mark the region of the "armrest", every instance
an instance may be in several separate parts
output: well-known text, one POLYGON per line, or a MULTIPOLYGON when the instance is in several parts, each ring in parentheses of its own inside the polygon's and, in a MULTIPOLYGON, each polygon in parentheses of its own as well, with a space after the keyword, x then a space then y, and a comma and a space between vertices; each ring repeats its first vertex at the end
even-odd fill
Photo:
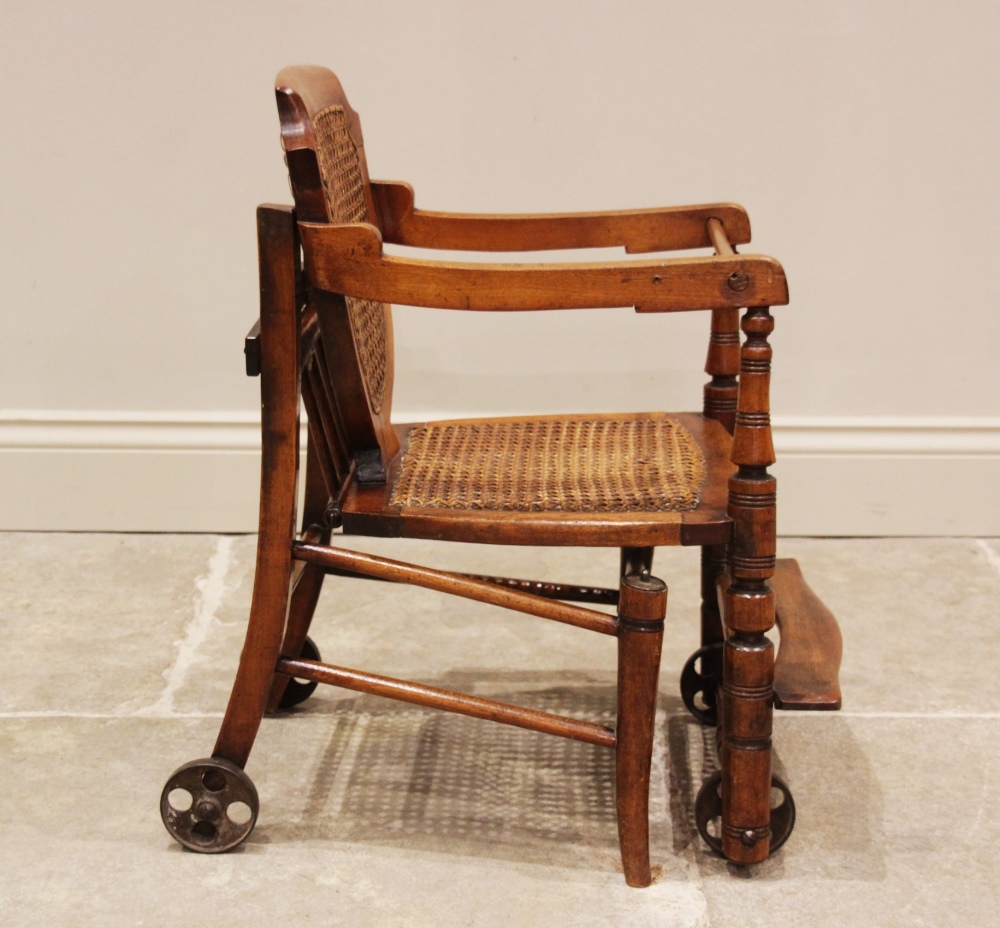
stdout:
POLYGON ((706 230, 706 221, 714 217, 723 224, 729 241, 736 246, 750 242, 750 225, 747 213, 741 206, 730 203, 617 211, 545 214, 473 214, 417 210, 414 205, 414 192, 411 184, 395 181, 373 181, 370 186, 385 242, 427 248, 478 251, 528 251, 623 246, 628 254, 705 247, 712 245, 706 230))
POLYGON ((783 267, 774 258, 752 255, 730 255, 623 262, 539 264, 494 264, 426 261, 383 255, 380 231, 370 224, 335 225, 299 222, 308 280, 319 289, 360 298, 406 305, 485 311, 511 311, 634 306, 637 312, 665 312, 737 307, 783 305, 789 301, 783 267))

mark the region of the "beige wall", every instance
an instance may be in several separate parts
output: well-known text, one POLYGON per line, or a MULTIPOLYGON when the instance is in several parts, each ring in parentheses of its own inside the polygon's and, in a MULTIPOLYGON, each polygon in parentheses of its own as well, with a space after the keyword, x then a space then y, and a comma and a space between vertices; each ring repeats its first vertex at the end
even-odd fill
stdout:
MULTIPOLYGON (((812 532, 1000 532, 1000 513, 980 489, 1000 478, 998 257, 1000 5, 980 2, 503 2, 105 2, 4 3, 0 63, 4 76, 0 238, 0 527, 235 529, 254 525, 252 430, 257 384, 241 376, 241 337, 257 313, 252 209, 260 201, 288 201, 269 82, 285 63, 315 62, 337 69, 363 120, 372 175, 412 181, 420 207, 487 211, 572 210, 736 199, 751 210, 756 248, 779 257, 789 274, 793 304, 776 312, 774 406, 785 496, 782 530, 812 532), (239 493, 219 475, 238 455, 239 493)), ((398 414, 694 407, 699 402, 706 318, 637 317, 625 310, 490 318, 404 308, 397 311, 398 414)))

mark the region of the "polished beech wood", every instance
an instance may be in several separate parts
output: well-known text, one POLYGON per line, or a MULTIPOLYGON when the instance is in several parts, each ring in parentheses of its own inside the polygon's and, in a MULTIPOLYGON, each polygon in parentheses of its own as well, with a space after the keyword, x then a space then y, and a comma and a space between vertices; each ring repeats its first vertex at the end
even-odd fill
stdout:
POLYGON ((725 639, 717 588, 720 580, 725 576, 727 557, 727 549, 725 545, 706 545, 701 548, 701 643, 703 647, 720 643, 725 639))
MULTIPOLYGON (((359 115, 351 106, 338 78, 327 69, 315 66, 295 66, 281 70, 275 80, 275 91, 281 129, 281 138, 297 213, 300 219, 321 222, 330 221, 324 188, 316 155, 317 142, 314 130, 315 116, 332 105, 343 107, 349 134, 360 155, 359 161, 364 178, 368 180, 367 162, 364 156, 364 143, 359 115)), ((365 194, 371 214, 376 215, 368 182, 365 194)))
MULTIPOLYGON (((780 629, 780 646, 774 660, 773 683, 773 707, 784 710, 832 711, 841 708, 839 671, 842 649, 841 633, 834 616, 807 584, 795 559, 776 559, 775 572, 769 583, 772 592, 775 623, 780 629)), ((717 580, 717 598, 720 610, 726 610, 729 599, 730 578, 725 573, 717 580)), ((767 601, 762 599, 761 606, 768 606, 767 601)))
MULTIPOLYGON (((731 520, 727 511, 727 478, 730 471, 731 438, 721 425, 696 413, 675 413, 671 417, 685 427, 700 444, 705 457, 707 475, 698 508, 688 512, 620 512, 608 513, 524 512, 393 506, 390 501, 401 458, 391 460, 385 485, 352 486, 343 503, 343 526, 346 534, 417 538, 493 544, 630 547, 683 544, 690 545, 727 543, 731 535, 731 520)), ((396 426, 401 447, 406 447, 408 431, 421 423, 396 426)), ((467 423, 497 422, 496 418, 477 420, 441 420, 437 425, 460 421, 467 423)), ((561 416, 524 417, 531 421, 561 421, 561 416)), ((597 414, 588 417, 595 420, 616 418, 610 415, 597 414)))
POLYGON ((506 252, 577 249, 592 247, 624 247, 627 253, 643 253, 708 247, 713 244, 708 224, 710 219, 723 225, 732 242, 742 244, 750 242, 750 223, 746 211, 737 204, 721 203, 690 206, 578 213, 534 214, 475 214, 419 210, 414 207, 414 193, 411 184, 399 181, 372 181, 372 193, 384 241, 416 247, 456 250, 506 252))
POLYGON ((620 581, 627 576, 648 573, 652 570, 652 565, 655 547, 645 547, 623 546, 620 551, 620 570, 619 577, 620 581))
POLYGON ((618 632, 615 618, 605 613, 555 601, 530 593, 526 593, 462 576, 363 553, 299 542, 293 544, 293 554, 296 559, 328 567, 338 568, 383 579, 406 583, 498 606, 606 634, 613 635, 618 632))
POLYGON ((354 459, 362 483, 384 483, 387 463, 399 449, 395 434, 382 412, 373 412, 355 344, 353 332, 344 298, 336 293, 313 291, 311 300, 316 312, 322 337, 324 359, 336 359, 336 378, 332 377, 326 364, 320 374, 325 376, 331 413, 336 409, 339 419, 340 439, 354 459))
POLYGON ((338 460, 333 450, 337 447, 336 435, 331 434, 331 415, 314 361, 305 371, 302 383, 302 397, 308 420, 309 443, 314 449, 317 467, 321 471, 328 497, 337 492, 347 471, 342 460, 338 460))
MULTIPOLYGON (((329 403, 339 408, 342 416, 340 439, 356 462, 355 470, 362 483, 384 480, 386 463, 396 451, 390 422, 394 375, 392 315, 388 305, 382 311, 385 334, 386 367, 381 403, 370 397, 360 361, 357 336, 348 320, 343 295, 346 289, 328 293, 315 291, 308 295, 312 303, 306 310, 318 312, 327 356, 337 364, 337 379, 327 378, 329 403)), ((377 212, 372 198, 360 118, 350 104, 337 77, 323 67, 302 66, 283 69, 277 77, 275 87, 283 146, 298 219, 326 224, 334 221, 317 157, 316 116, 333 106, 343 109, 348 135, 357 155, 357 164, 362 180, 362 194, 368 214, 374 218, 377 212)))
POLYGON ((840 629, 833 615, 806 583, 797 561, 790 559, 777 559, 775 574, 771 581, 775 596, 776 617, 780 632, 780 643, 775 660, 774 681, 774 705, 779 709, 812 710, 835 710, 840 708, 842 700, 839 679, 842 644, 840 629))
POLYGON ((737 407, 740 341, 739 334, 739 311, 735 308, 713 309, 708 352, 704 371, 711 375, 711 380, 703 387, 703 410, 705 416, 719 421, 731 434, 734 430, 737 407))
POLYGON ((286 207, 262 206, 257 211, 260 275, 262 430, 261 492, 258 544, 251 612, 238 672, 213 754, 243 768, 253 744, 267 701, 283 634, 292 577, 291 541, 294 533, 299 446, 299 317, 296 287, 296 227, 292 211, 286 207))
POLYGON ((705 228, 707 237, 716 254, 722 256, 731 256, 735 254, 733 243, 739 244, 750 239, 743 239, 733 236, 724 218, 713 216, 706 220, 705 228))
MULTIPOLYGON (((617 605, 619 597, 619 590, 592 586, 585 586, 457 572, 451 571, 451 575, 516 590, 545 598, 574 602, 587 602, 596 604, 617 605)), ((323 568, 325 573, 330 575, 385 582, 402 582, 386 577, 378 577, 364 574, 340 567, 327 567, 323 568)))
POLYGON ((646 572, 627 575, 621 581, 619 606, 616 769, 616 809, 623 868, 628 886, 648 886, 652 880, 649 853, 648 802, 660 659, 667 601, 667 587, 662 581, 646 572))
POLYGON ((738 406, 731 458, 739 470, 730 478, 729 513, 734 522, 728 560, 730 584, 724 595, 724 618, 727 634, 723 654, 721 765, 722 769, 722 850, 727 858, 738 863, 756 863, 768 857, 770 836, 771 737, 774 663, 773 646, 765 634, 774 624, 774 595, 767 582, 775 570, 775 480, 766 470, 774 461, 769 412, 769 389, 771 350, 767 340, 774 326, 767 308, 750 308, 744 314, 743 329, 747 339, 742 348, 738 406))
POLYGON ((773 258, 757 255, 713 256, 620 262, 545 264, 502 264, 420 260, 382 254, 382 236, 375 226, 363 223, 339 225, 302 222, 300 228, 309 280, 318 289, 399 304, 450 309, 486 311, 521 311, 576 308, 633 307, 639 312, 672 312, 788 303, 784 270, 773 258))
MULTIPOLYGON (((751 238, 746 212, 732 204, 552 215, 477 215, 416 210, 412 188, 401 182, 370 183, 360 122, 335 75, 319 67, 295 67, 280 72, 275 90, 295 209, 265 206, 258 210, 261 323, 245 340, 248 374, 260 373, 263 447, 258 548, 251 613, 237 677, 214 751, 219 764, 244 767, 266 707, 277 707, 290 677, 322 682, 615 748, 618 826, 625 876, 631 886, 649 884, 648 793, 667 587, 650 575, 654 545, 702 545, 702 637, 716 666, 723 651, 720 711, 721 788, 711 779, 704 808, 722 810, 721 851, 737 864, 759 861, 769 854, 771 706, 823 708, 838 706, 840 641, 835 622, 791 565, 775 565, 775 483, 767 469, 774 460, 769 418, 770 312, 789 300, 784 272, 775 259, 735 252, 751 238), (471 510, 390 504, 412 427, 392 424, 393 339, 389 302, 458 310, 503 311, 590 307, 633 307, 642 312, 712 311, 702 413, 671 414, 700 445, 707 475, 691 512, 596 512, 471 510), (303 658, 304 644, 327 573, 407 583, 614 636, 619 647, 616 729, 303 658), (349 534, 495 544, 585 546, 619 548, 620 590, 451 573, 330 546, 335 527, 349 534), (496 264, 417 260, 383 253, 383 243, 481 252, 615 246, 633 253, 706 247, 715 255, 580 263, 496 264), (309 418, 302 533, 295 536, 300 404, 309 418), (767 633, 775 622, 775 601, 783 639, 777 663, 767 633), (617 604, 617 616, 564 600, 617 604), (744 306, 745 343, 740 347, 739 312, 744 306), (338 217, 361 215, 370 222, 340 223, 338 217)), ((560 415, 531 421, 564 421, 560 415)))
POLYGON ((560 716, 545 712, 411 682, 311 661, 282 658, 278 661, 277 671, 292 677, 326 683, 357 691, 391 698, 427 707, 461 714, 607 747, 615 747, 616 733, 598 724, 560 716))
MULTIPOLYGON (((740 365, 739 311, 734 307, 712 309, 709 347, 704 370, 712 377, 703 389, 703 409, 705 416, 719 421, 731 434, 734 430, 737 405, 738 385, 737 381, 740 365)), ((713 218, 706 223, 708 235, 717 255, 727 257, 735 255, 723 223, 713 218)))
POLYGON ((585 586, 482 575, 456 573, 455 575, 552 599, 575 602, 586 602, 598 604, 617 605, 619 600, 619 590, 592 586, 585 586))
MULTIPOLYGON (((296 657, 300 656, 319 598, 325 577, 323 569, 316 565, 294 561, 291 576, 291 592, 281 651, 283 655, 296 657)), ((300 538, 313 544, 328 544, 331 535, 329 527, 322 524, 328 498, 325 484, 320 474, 314 444, 310 441, 307 451, 306 486, 302 520, 307 527, 300 538)), ((272 712, 278 709, 290 678, 275 673, 267 701, 266 712, 272 712)))

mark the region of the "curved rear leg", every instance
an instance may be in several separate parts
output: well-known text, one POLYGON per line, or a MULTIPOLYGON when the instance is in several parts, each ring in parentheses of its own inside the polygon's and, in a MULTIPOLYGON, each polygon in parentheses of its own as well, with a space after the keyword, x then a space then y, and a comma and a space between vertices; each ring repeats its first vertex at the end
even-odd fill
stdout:
POLYGON ((246 637, 234 686, 213 753, 243 768, 252 748, 267 702, 282 641, 289 600, 292 564, 291 547, 294 535, 299 442, 299 324, 296 285, 297 242, 294 214, 287 208, 263 206, 257 212, 261 294, 262 467, 259 532, 252 604, 246 637))
MULTIPOLYGON (((304 568, 291 596, 283 641, 280 648, 282 656, 300 658, 320 595, 325 575, 323 568, 314 564, 308 564, 304 568)), ((325 514, 330 498, 319 460, 315 439, 310 429, 307 449, 306 482, 302 524, 304 536, 307 532, 313 533, 309 540, 318 544, 328 544, 331 532, 325 521, 325 514)), ((275 673, 265 711, 272 712, 280 708, 290 679, 287 675, 275 673)))

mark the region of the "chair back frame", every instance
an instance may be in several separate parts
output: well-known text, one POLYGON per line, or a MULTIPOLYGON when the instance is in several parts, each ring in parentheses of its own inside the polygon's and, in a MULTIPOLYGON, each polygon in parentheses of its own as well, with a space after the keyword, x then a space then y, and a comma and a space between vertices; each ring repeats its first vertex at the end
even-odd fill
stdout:
MULTIPOLYGON (((319 344, 313 372, 308 369, 302 386, 321 423, 312 433, 331 472, 337 455, 346 455, 354 464, 354 470, 360 483, 383 483, 386 478, 386 466, 399 447, 390 423, 393 380, 393 347, 391 311, 388 305, 319 290, 306 290, 307 316, 317 317, 319 344)), ((338 78, 325 68, 306 66, 283 69, 276 79, 275 90, 283 143, 297 220, 332 224, 363 221, 377 224, 359 116, 349 103, 338 78)), ((336 498, 343 487, 343 476, 329 484, 330 496, 336 498)))

